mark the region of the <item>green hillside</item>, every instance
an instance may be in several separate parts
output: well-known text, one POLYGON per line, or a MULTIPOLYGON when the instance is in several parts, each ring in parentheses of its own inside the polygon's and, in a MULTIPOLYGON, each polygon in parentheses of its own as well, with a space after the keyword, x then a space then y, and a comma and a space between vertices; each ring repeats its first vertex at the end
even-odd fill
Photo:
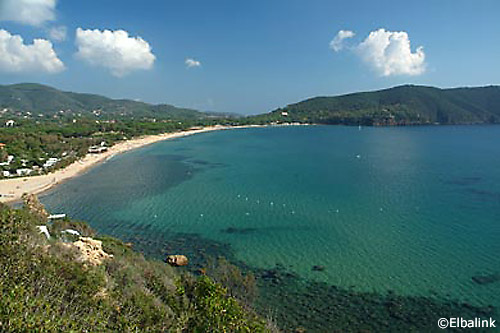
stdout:
POLYGON ((29 112, 36 116, 40 114, 47 116, 51 116, 57 114, 61 116, 73 116, 77 114, 92 116, 111 117, 126 116, 160 118, 158 119, 200 119, 212 117, 210 113, 205 113, 190 109, 176 107, 168 104, 154 105, 142 102, 123 99, 117 100, 98 95, 68 92, 64 92, 48 86, 30 83, 22 83, 24 84, 6 85, 0 85, 0 110, 7 109, 11 112, 21 112, 25 114, 29 112))
POLYGON ((500 87, 494 86, 470 88, 441 89, 432 87, 406 85, 378 91, 357 93, 333 97, 317 97, 283 107, 264 116, 269 119, 321 123, 325 124, 374 125, 400 125, 423 124, 462 124, 485 123, 500 123, 500 87))
MULTIPOLYGON (((455 124, 500 123, 500 86, 469 88, 440 89, 432 87, 406 85, 378 91, 356 93, 332 97, 316 97, 283 107, 269 113, 236 120, 240 124, 279 122, 287 121, 310 122, 326 124, 369 125, 455 124)), ((100 95, 65 92, 44 85, 26 83, 0 86, 0 114, 5 110, 19 116, 30 112, 32 117, 57 115, 63 117, 88 116, 106 118, 148 118, 182 120, 200 120, 216 118, 226 118, 237 119, 237 115, 195 111, 191 109, 181 108, 166 104, 155 105, 125 99, 115 100, 100 95)))
MULTIPOLYGON (((147 260, 140 254, 131 249, 132 245, 110 237, 97 235, 87 224, 66 219, 47 222, 48 214, 36 198, 27 196, 24 208, 12 209, 0 203, 0 300, 0 331, 5 332, 262 332, 277 331, 274 325, 267 323, 253 312, 244 299, 231 296, 230 291, 206 275, 195 277, 179 267, 171 267, 163 262, 147 260), (48 238, 40 232, 39 226, 47 228, 48 238), (82 237, 66 232, 68 229, 79 233, 82 237)), ((243 276, 238 272, 234 281, 244 281, 243 276)))

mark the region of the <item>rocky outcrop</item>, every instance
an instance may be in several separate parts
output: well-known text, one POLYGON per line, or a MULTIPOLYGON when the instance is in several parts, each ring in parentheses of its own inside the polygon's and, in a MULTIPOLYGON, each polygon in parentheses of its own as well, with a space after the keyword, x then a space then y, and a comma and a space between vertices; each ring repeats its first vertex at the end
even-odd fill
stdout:
POLYGON ((106 252, 102 249, 102 243, 100 240, 96 240, 89 237, 81 237, 78 241, 71 243, 63 243, 63 246, 76 249, 79 254, 78 260, 86 264, 93 266, 97 266, 101 264, 104 260, 114 257, 106 252))
POLYGON ((49 215, 44 206, 39 201, 36 195, 32 194, 24 194, 22 198, 23 200, 24 206, 32 213, 38 216, 41 220, 45 221, 47 220, 49 215))
POLYGON ((187 257, 183 255, 169 255, 168 257, 167 255, 166 262, 169 264, 173 266, 185 266, 187 265, 189 261, 187 257))

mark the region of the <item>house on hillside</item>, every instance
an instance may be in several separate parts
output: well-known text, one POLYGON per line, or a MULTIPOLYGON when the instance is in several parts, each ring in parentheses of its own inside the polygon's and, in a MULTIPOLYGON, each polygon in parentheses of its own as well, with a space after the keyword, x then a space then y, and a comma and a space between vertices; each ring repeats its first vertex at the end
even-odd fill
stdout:
POLYGON ((15 123, 15 121, 13 120, 8 120, 5 124, 6 127, 13 127, 15 123))

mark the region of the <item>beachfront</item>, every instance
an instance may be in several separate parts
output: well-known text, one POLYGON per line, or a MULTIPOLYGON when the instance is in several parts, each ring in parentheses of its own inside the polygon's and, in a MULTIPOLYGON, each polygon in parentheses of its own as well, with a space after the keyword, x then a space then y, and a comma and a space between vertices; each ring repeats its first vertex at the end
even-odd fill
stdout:
POLYGON ((156 135, 152 135, 136 138, 121 142, 109 148, 109 150, 100 154, 87 154, 84 158, 77 161, 62 169, 57 170, 49 174, 7 179, 0 180, 0 202, 5 203, 19 201, 24 193, 34 194, 38 194, 47 190, 56 185, 80 174, 92 167, 118 154, 164 140, 176 138, 212 131, 236 128, 228 126, 213 126, 211 127, 198 128, 180 132, 167 133, 156 135))

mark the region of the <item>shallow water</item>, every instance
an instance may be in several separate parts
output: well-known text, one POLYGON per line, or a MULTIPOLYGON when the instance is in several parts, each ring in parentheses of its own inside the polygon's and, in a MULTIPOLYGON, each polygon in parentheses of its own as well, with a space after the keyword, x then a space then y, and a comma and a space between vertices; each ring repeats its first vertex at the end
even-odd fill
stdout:
MULTIPOLYGON (((361 292, 385 293, 390 290, 402 296, 436 296, 477 305, 500 305, 500 281, 482 284, 473 281, 472 276, 494 276, 500 272, 500 126, 365 128, 333 126, 261 128, 213 132, 162 142, 120 155, 49 192, 41 199, 53 213, 63 212, 88 222, 100 232, 134 240, 143 249, 181 234, 187 234, 185 243, 177 242, 179 248, 196 256, 200 250, 189 234, 232 250, 235 258, 254 268, 269 269, 278 265, 302 278, 361 292), (323 271, 311 270, 314 265, 323 266, 323 271)), ((154 248, 157 254, 177 250, 163 244, 154 248)))

